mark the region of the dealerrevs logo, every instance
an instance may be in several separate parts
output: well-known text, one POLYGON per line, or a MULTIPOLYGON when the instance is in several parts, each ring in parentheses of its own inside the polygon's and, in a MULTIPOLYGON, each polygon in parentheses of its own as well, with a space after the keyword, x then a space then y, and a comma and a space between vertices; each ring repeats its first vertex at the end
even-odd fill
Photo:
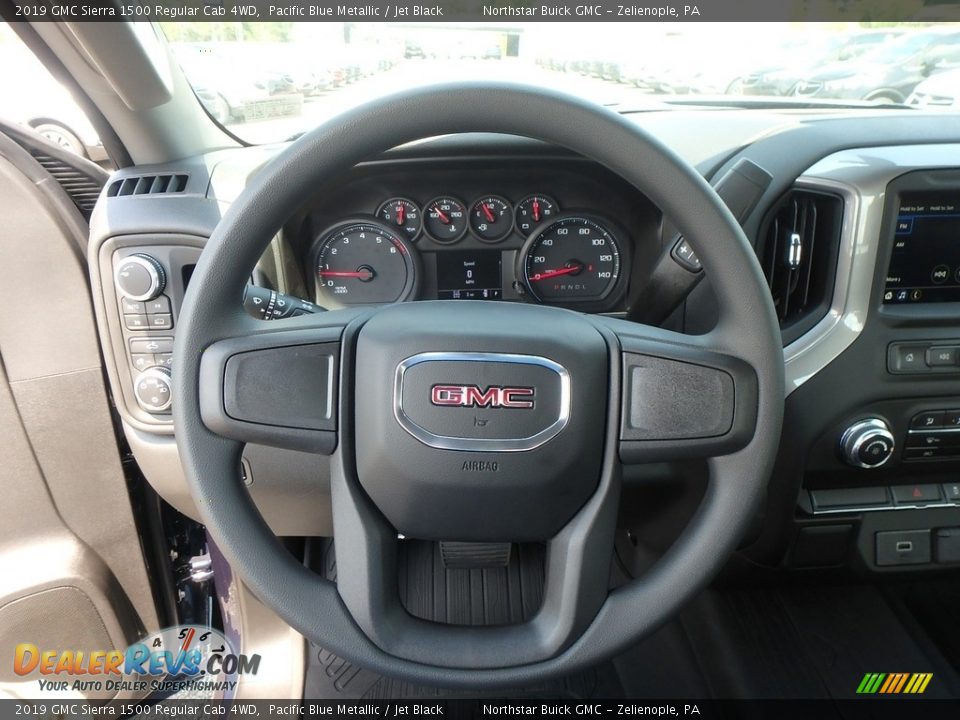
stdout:
POLYGON ((17 645, 14 654, 14 672, 25 680, 37 678, 40 690, 60 692, 75 691, 175 691, 183 688, 228 691, 235 688, 237 675, 258 673, 261 655, 236 654, 223 634, 212 628, 193 625, 181 625, 157 632, 131 645, 125 650, 69 650, 41 648, 28 641, 17 645))
POLYGON ((431 404, 438 406, 529 409, 534 407, 534 387, 509 387, 493 385, 483 389, 475 385, 454 385, 438 384, 431 387, 431 404))

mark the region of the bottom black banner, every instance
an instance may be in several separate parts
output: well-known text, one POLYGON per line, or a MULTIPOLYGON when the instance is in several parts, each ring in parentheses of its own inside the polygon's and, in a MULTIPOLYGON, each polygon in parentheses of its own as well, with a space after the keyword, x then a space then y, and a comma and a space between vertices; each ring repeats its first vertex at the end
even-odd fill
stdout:
POLYGON ((261 700, 247 702, 179 699, 173 700, 101 703, 78 701, 0 700, 0 720, 19 718, 56 718, 64 720, 85 720, 97 718, 179 718, 203 720, 210 718, 257 718, 265 720, 281 720, 325 718, 375 718, 387 720, 418 718, 582 717, 673 718, 805 718, 826 719, 945 718, 956 719, 960 714, 960 700, 935 700, 873 697, 853 700, 605 700, 530 700, 472 699, 373 701, 304 700, 300 702, 261 700))

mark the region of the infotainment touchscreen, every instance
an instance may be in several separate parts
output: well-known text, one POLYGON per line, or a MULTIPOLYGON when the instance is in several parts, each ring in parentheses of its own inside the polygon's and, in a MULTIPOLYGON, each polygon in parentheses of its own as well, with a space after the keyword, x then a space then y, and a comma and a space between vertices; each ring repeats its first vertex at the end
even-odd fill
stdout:
POLYGON ((895 230, 895 242, 886 278, 884 303, 908 303, 960 302, 960 190, 947 192, 904 193, 900 197, 895 230))

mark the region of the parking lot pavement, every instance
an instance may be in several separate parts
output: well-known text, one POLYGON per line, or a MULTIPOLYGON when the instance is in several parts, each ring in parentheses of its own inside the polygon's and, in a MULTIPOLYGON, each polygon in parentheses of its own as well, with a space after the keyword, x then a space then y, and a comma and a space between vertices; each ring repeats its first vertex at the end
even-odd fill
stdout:
POLYGON ((567 73, 541 68, 529 61, 509 58, 501 60, 479 60, 455 61, 435 59, 405 60, 392 68, 343 86, 325 91, 314 97, 305 99, 301 115, 246 123, 235 123, 228 126, 238 136, 252 143, 276 142, 316 126, 350 108, 372 99, 415 86, 467 80, 504 80, 557 89, 604 104, 644 105, 657 102, 656 97, 634 87, 574 73, 567 73))

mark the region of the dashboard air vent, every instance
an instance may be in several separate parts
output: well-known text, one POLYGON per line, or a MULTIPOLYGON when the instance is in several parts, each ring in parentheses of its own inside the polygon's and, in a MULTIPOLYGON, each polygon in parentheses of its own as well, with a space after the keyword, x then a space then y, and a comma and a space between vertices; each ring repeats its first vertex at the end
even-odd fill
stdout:
POLYGON ((762 233, 761 262, 773 299, 785 342, 790 342, 816 324, 827 313, 832 297, 840 238, 843 209, 843 198, 828 193, 804 189, 793 189, 775 204, 767 218, 762 233))
POLYGON ((128 177, 116 180, 108 187, 107 197, 117 197, 156 194, 168 194, 185 192, 188 176, 184 174, 157 174, 128 177))
POLYGON ((37 161, 61 186, 84 216, 88 220, 102 188, 102 180, 97 179, 59 159, 36 151, 30 152, 37 161))

